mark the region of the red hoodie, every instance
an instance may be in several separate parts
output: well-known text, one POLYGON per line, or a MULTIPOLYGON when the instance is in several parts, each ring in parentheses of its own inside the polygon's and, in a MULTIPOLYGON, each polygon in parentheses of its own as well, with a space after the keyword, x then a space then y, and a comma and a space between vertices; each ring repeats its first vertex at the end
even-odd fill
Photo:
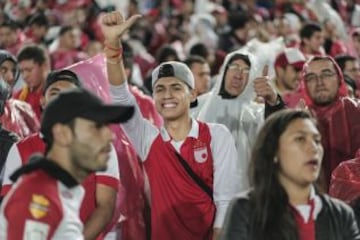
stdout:
POLYGON ((326 106, 320 106, 314 103, 308 93, 304 80, 306 67, 312 60, 311 58, 306 64, 302 72, 301 86, 302 94, 309 108, 314 114, 318 121, 319 129, 322 136, 322 143, 324 148, 323 171, 325 179, 325 187, 329 186, 332 171, 343 161, 354 158, 356 152, 360 147, 360 101, 347 97, 347 90, 343 75, 339 67, 331 57, 325 56, 324 59, 328 59, 334 64, 340 83, 336 99, 330 104, 326 106))

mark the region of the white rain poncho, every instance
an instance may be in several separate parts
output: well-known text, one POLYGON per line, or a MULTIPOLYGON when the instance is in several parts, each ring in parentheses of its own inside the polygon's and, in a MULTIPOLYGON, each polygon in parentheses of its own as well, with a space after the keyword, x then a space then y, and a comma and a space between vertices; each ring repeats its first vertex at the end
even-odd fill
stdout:
POLYGON ((224 124, 230 130, 235 141, 238 153, 238 159, 240 162, 239 176, 243 176, 242 182, 244 187, 245 188, 240 190, 247 190, 249 185, 247 172, 250 158, 251 149, 253 145, 256 135, 264 120, 264 104, 260 104, 253 101, 255 98, 255 92, 253 86, 253 82, 256 77, 260 76, 261 71, 258 67, 256 57, 250 53, 244 50, 237 50, 227 55, 221 69, 216 84, 210 93, 207 94, 205 102, 201 107, 198 115, 198 119, 205 122, 212 122, 224 124), (249 56, 251 64, 248 82, 244 90, 238 97, 230 99, 224 98, 219 94, 225 74, 226 67, 230 59, 237 54, 241 54, 249 56))

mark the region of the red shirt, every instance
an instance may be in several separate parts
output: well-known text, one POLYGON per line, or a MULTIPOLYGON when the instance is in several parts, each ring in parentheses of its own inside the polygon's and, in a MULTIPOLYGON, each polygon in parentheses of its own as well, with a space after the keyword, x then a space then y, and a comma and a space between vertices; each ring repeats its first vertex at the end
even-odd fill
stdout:
MULTIPOLYGON (((204 190, 199 187, 186 171, 177 158, 175 150, 170 141, 164 141, 160 133, 153 143, 146 161, 145 160, 144 165, 150 181, 151 197, 151 239, 165 239, 208 240, 212 239, 212 231, 215 214, 215 207, 214 203, 204 190)), ((187 137, 180 150, 181 155, 197 175, 212 189, 213 187, 213 162, 210 144, 211 138, 209 127, 206 124, 199 122, 199 138, 187 137)))

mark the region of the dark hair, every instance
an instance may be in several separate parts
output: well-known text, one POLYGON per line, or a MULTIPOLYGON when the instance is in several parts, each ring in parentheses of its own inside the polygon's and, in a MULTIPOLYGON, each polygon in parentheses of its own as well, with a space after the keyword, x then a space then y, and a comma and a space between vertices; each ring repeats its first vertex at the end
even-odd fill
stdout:
POLYGON ((315 32, 321 32, 322 30, 321 26, 318 24, 313 22, 309 22, 305 24, 304 24, 300 31, 300 38, 302 39, 306 38, 307 39, 311 38, 315 32))
POLYGON ((156 57, 156 59, 159 64, 164 62, 167 61, 168 57, 172 57, 176 58, 173 60, 178 61, 180 61, 179 57, 175 49, 170 45, 164 45, 164 46, 160 48, 157 52, 156 57))
POLYGON ((32 60, 36 63, 40 65, 44 64, 47 61, 46 50, 42 47, 34 45, 28 45, 21 49, 17 57, 19 64, 21 61, 28 60, 32 60))
POLYGON ((62 36, 68 32, 73 30, 75 28, 69 25, 66 25, 61 27, 59 32, 59 36, 62 36))
POLYGON ((192 64, 197 63, 202 64, 206 64, 207 62, 203 57, 196 55, 190 55, 186 60, 185 58, 184 62, 190 69, 192 65, 192 64))
POLYGON ((206 44, 200 43, 196 43, 198 44, 194 44, 191 48, 189 52, 190 55, 197 55, 202 57, 206 59, 207 59, 209 55, 209 51, 205 45, 206 44))
POLYGON ((350 55, 339 55, 334 58, 334 59, 339 66, 342 71, 346 68, 345 67, 346 62, 351 61, 356 61, 358 60, 354 57, 350 55))
POLYGON ((251 234, 256 240, 260 239, 275 240, 286 240, 290 239, 294 240, 298 239, 298 233, 296 224, 293 216, 289 209, 289 201, 287 193, 279 181, 277 176, 279 169, 278 164, 274 162, 279 146, 279 140, 281 136, 292 122, 297 119, 312 119, 311 115, 307 112, 302 110, 296 110, 286 109, 272 114, 265 122, 256 139, 252 152, 249 172, 250 178, 250 183, 253 189, 250 195, 250 202, 252 205, 251 234))
POLYGON ((32 16, 29 20, 28 24, 29 26, 34 25, 39 26, 43 26, 47 28, 49 25, 48 20, 44 13, 43 12, 39 12, 41 13, 38 13, 32 16))
POLYGON ((228 21, 232 31, 234 31, 238 29, 242 29, 246 27, 246 24, 250 21, 251 17, 248 13, 240 12, 233 12, 229 14, 229 21, 228 21))
POLYGON ((74 72, 71 70, 67 69, 63 69, 61 70, 55 70, 50 72, 47 77, 43 90, 42 95, 44 95, 47 93, 46 92, 51 85, 58 81, 67 81, 71 83, 80 88, 82 88, 82 84, 80 79, 78 75, 74 72))
POLYGON ((8 28, 13 31, 15 31, 19 28, 20 28, 19 24, 13 21, 9 20, 7 21, 6 21, 1 24, 0 23, 0 28, 8 28))

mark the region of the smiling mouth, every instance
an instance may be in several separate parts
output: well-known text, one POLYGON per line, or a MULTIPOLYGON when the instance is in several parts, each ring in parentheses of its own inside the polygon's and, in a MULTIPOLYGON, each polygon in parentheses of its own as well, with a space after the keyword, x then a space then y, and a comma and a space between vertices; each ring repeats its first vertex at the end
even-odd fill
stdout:
POLYGON ((166 104, 162 104, 162 107, 166 109, 169 109, 174 108, 178 105, 174 103, 164 103, 166 104))

